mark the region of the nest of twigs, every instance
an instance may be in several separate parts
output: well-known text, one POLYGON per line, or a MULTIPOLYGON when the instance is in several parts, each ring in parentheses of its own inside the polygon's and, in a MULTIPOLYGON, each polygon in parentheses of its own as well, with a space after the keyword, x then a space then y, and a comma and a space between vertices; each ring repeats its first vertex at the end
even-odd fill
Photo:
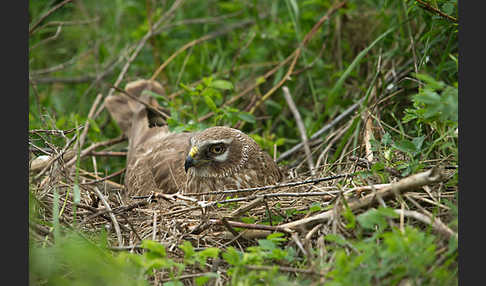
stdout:
MULTIPOLYGON (((182 259, 184 254, 177 246, 183 241, 190 241, 197 250, 212 247, 224 248, 232 245, 240 249, 256 244, 257 240, 275 232, 281 232, 289 237, 288 243, 300 250, 301 255, 311 255, 309 249, 318 246, 318 238, 331 233, 338 233, 346 237, 351 236, 340 213, 348 207, 355 215, 380 205, 392 208, 401 216, 397 226, 403 227, 404 219, 409 223, 431 226, 434 231, 447 238, 458 234, 445 225, 450 218, 449 207, 439 202, 436 198, 453 198, 456 190, 447 190, 443 183, 450 179, 455 171, 439 166, 431 166, 426 171, 406 177, 401 177, 399 172, 393 169, 385 170, 389 182, 383 183, 370 172, 371 163, 365 159, 352 156, 344 156, 334 164, 326 164, 325 159, 317 165, 314 174, 310 175, 304 164, 296 164, 287 171, 287 179, 277 185, 241 190, 217 191, 211 194, 223 198, 218 201, 204 201, 201 194, 163 194, 154 190, 151 196, 126 198, 123 194, 124 188, 122 178, 117 181, 111 179, 124 171, 111 174, 97 174, 76 169, 74 152, 69 148, 60 148, 31 161, 31 188, 40 205, 44 220, 52 221, 53 209, 59 211, 59 220, 61 224, 78 229, 86 233, 95 233, 103 229, 108 231, 112 250, 144 251, 139 247, 142 240, 155 240, 165 245, 170 256, 182 259), (439 215, 432 217, 432 210, 439 208, 439 215)), ((52 238, 51 230, 43 226, 31 223, 31 233, 40 240, 52 238)), ((304 163, 306 155, 296 153, 293 158, 304 163)))

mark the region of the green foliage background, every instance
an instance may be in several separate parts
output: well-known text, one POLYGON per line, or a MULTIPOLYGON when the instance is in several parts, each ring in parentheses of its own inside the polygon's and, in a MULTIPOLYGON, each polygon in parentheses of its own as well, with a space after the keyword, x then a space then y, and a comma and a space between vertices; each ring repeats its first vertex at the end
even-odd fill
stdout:
MULTIPOLYGON (((375 112, 387 133, 371 141, 378 158, 373 171, 385 179, 385 167, 396 168, 404 176, 423 170, 431 159, 457 165, 458 48, 457 23, 424 8, 416 1, 351 0, 324 24, 303 50, 290 80, 286 81, 301 114, 309 137, 348 107, 370 93, 374 86, 376 98, 382 99, 401 89, 375 112), (389 83, 390 74, 405 72, 406 76, 389 83)), ((277 156, 301 141, 298 129, 280 89, 251 114, 249 105, 277 84, 285 75, 288 64, 266 79, 261 76, 291 55, 314 25, 336 2, 329 0, 238 1, 234 0, 206 1, 187 0, 145 45, 130 66, 121 86, 132 80, 151 77, 159 66, 186 43, 247 20, 251 24, 191 47, 173 59, 157 79, 164 85, 167 95, 179 92, 175 99, 157 98, 160 104, 171 111, 170 128, 175 131, 197 130, 217 124, 234 126, 238 124, 272 155, 277 144, 277 156), (222 105, 254 83, 258 85, 249 93, 228 106, 222 105), (203 121, 198 120, 211 112, 215 114, 203 121)), ((161 0, 122 0, 106 1, 86 0, 69 3, 50 15, 29 38, 29 129, 70 129, 83 125, 97 93, 106 94, 117 78, 131 51, 149 30, 150 25, 159 19, 175 1, 161 0), (54 71, 46 70, 61 64, 66 65, 54 71), (94 79, 104 73, 99 82, 94 79)), ((98 241, 60 233, 52 247, 30 241, 31 281, 52 285, 98 285, 101 280, 106 285, 146 285, 151 269, 167 269, 175 278, 184 267, 220 255, 231 266, 228 272, 232 285, 310 284, 312 280, 305 276, 291 277, 275 270, 250 271, 244 265, 265 265, 273 261, 285 260, 296 268, 303 264, 291 249, 285 248, 276 236, 268 238, 243 253, 232 248, 199 254, 186 245, 181 248, 187 255, 186 261, 174 262, 164 252, 148 242, 143 246, 150 251, 144 256, 133 254, 112 254, 98 241)), ((370 212, 360 216, 354 227, 363 235, 353 240, 327 236, 336 265, 324 265, 317 260, 311 263, 329 271, 329 285, 396 285, 405 278, 417 285, 457 285, 457 241, 450 241, 445 254, 437 255, 438 239, 428 230, 408 226, 403 234, 387 224, 388 212, 370 212), (346 253, 340 245, 351 245, 354 251, 346 253)), ((91 124, 87 142, 97 142, 120 136, 120 130, 104 110, 91 124)), ((332 159, 336 160, 349 140, 353 150, 359 145, 363 123, 357 117, 351 128, 335 145, 332 159)), ((31 0, 28 7, 31 26, 46 12, 61 1, 31 0)), ((457 0, 428 0, 428 4, 457 20, 457 0)), ((124 167, 124 158, 99 158, 98 164, 108 174, 124 167)), ((202 284, 215 277, 213 273, 197 280, 202 284)), ((81 166, 89 171, 93 168, 90 162, 82 161, 81 166)), ((36 219, 36 207, 31 202, 31 219, 36 219)), ((449 225, 457 230, 457 212, 449 225)), ((49 138, 54 145, 63 142, 54 136, 49 138)), ((48 147, 41 141, 32 141, 40 147, 48 147)), ((166 285, 183 285, 175 279, 166 285)), ((456 209, 457 202, 450 202, 452 209, 456 209)), ((353 152, 360 156, 362 149, 353 152)))

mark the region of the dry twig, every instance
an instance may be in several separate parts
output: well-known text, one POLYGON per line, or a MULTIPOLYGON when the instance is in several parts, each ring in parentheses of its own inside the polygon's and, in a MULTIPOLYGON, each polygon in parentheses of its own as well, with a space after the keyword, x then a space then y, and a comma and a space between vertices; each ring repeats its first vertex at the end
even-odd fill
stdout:
POLYGON ((297 108, 287 87, 283 86, 282 88, 284 96, 290 109, 292 112, 296 121, 301 137, 304 148, 306 154, 306 158, 311 175, 314 176, 315 174, 315 170, 311 152, 308 142, 308 139, 306 133, 305 127, 302 120, 299 112, 297 108))

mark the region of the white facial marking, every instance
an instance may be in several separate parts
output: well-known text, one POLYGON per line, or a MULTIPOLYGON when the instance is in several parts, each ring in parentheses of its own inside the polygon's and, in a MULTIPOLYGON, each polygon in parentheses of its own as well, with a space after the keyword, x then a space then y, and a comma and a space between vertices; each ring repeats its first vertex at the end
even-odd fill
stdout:
POLYGON ((221 162, 227 161, 225 160, 227 159, 229 154, 229 150, 226 150, 224 153, 214 157, 212 158, 216 161, 221 162))

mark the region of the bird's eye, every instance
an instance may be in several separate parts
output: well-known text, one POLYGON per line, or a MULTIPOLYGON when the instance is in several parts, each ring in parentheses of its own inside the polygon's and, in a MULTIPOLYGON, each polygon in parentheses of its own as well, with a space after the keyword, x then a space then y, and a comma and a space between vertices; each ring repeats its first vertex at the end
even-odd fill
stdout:
POLYGON ((215 144, 217 145, 212 145, 209 150, 212 153, 217 155, 222 154, 225 150, 225 146, 221 144, 215 144))

